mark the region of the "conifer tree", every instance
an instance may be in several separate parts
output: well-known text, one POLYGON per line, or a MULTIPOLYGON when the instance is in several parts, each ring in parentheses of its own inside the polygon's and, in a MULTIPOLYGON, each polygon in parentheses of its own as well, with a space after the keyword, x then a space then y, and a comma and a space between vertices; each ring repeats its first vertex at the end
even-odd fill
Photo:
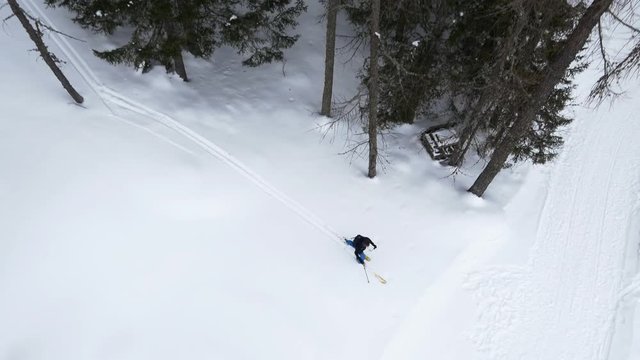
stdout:
POLYGON ((507 130, 505 136, 497 145, 492 154, 491 159, 469 190, 473 195, 482 196, 490 184, 513 153, 521 138, 525 135, 539 112, 553 95, 553 91, 566 75, 571 65, 585 45, 593 29, 599 22, 601 17, 612 4, 614 0, 594 0, 584 12, 574 28, 568 33, 561 46, 551 57, 542 72, 542 76, 533 87, 529 99, 521 108, 512 124, 507 130))
MULTIPOLYGON (((450 165, 459 166, 472 142, 479 143, 478 149, 482 156, 488 156, 504 137, 523 105, 527 102, 553 56, 562 48, 564 40, 585 8, 580 4, 573 6, 565 2, 544 1, 532 2, 513 0, 470 1, 460 1, 457 5, 457 16, 448 41, 451 51, 447 59, 451 93, 460 101, 467 116, 457 120, 460 137, 459 147, 450 160, 450 165)), ((520 138, 512 161, 530 160, 536 163, 543 163, 553 158, 562 144, 562 138, 557 135, 557 130, 572 120, 561 113, 571 100, 572 78, 585 67, 577 64, 567 72, 544 106, 540 108, 524 137, 520 138)))
POLYGON ((215 49, 223 45, 230 45, 247 58, 242 63, 249 66, 256 66, 268 62, 282 60, 283 50, 292 46, 299 36, 286 33, 290 28, 295 27, 297 16, 307 8, 301 0, 135 0, 46 0, 47 4, 67 7, 75 14, 74 21, 83 26, 98 32, 113 34, 117 29, 131 28, 131 35, 127 43, 110 50, 93 50, 97 56, 111 63, 125 63, 147 72, 156 65, 163 65, 168 72, 177 72, 186 82, 187 78, 182 55, 185 51, 196 57, 207 58, 211 57, 215 49))
MULTIPOLYGON (((435 2, 414 0, 382 2, 380 24, 380 47, 381 61, 379 75, 380 98, 378 108, 378 115, 381 126, 390 126, 403 123, 412 123, 421 110, 425 108, 441 94, 444 81, 439 70, 442 53, 443 36, 447 30, 449 16, 448 9, 448 0, 435 2)), ((370 7, 368 0, 352 0, 347 2, 345 8, 361 42, 366 42, 370 7)), ((362 77, 365 84, 368 78, 368 70, 364 67, 362 77)))
MULTIPOLYGON (((526 109, 540 82, 545 78, 549 64, 561 50, 585 10, 584 2, 572 3, 550 0, 531 1, 523 0, 448 0, 434 1, 400 0, 381 3, 379 48, 380 58, 378 84, 379 100, 376 109, 378 124, 382 130, 400 123, 410 123, 419 117, 442 111, 442 104, 449 102, 451 110, 440 119, 455 125, 460 141, 457 150, 449 160, 450 165, 459 166, 472 148, 482 157, 488 158, 509 134, 509 130, 522 112, 526 109)), ((578 61, 566 71, 527 125, 526 129, 513 146, 510 162, 526 161, 544 163, 554 158, 563 142, 558 130, 572 121, 563 111, 570 102, 573 77, 585 67, 578 61)), ((369 36, 371 0, 343 0, 344 7, 355 31, 352 43, 357 50, 370 43, 369 36)), ((362 96, 357 95, 350 101, 358 103, 360 117, 367 120, 371 115, 370 104, 361 102, 362 96)), ((371 70, 368 58, 361 69, 362 89, 369 90, 371 70)))

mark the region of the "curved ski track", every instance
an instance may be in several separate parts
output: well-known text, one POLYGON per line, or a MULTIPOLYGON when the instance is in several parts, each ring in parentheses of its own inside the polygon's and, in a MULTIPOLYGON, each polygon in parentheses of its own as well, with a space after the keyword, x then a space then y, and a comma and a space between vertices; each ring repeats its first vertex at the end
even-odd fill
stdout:
MULTIPOLYGON (((226 164, 263 191, 284 205, 308 223, 322 232, 348 250, 347 246, 338 233, 303 206, 273 186, 237 159, 211 141, 174 119, 168 115, 152 109, 104 85, 90 68, 65 37, 57 33, 50 33, 51 38, 68 59, 72 65, 98 97, 115 117, 132 125, 140 127, 165 141, 187 152, 192 152, 151 129, 132 122, 117 115, 112 105, 115 105, 143 116, 160 124, 190 141, 209 154, 226 164)), ((42 9, 32 0, 25 0, 24 5, 30 11, 35 13, 53 27, 53 23, 42 9)))

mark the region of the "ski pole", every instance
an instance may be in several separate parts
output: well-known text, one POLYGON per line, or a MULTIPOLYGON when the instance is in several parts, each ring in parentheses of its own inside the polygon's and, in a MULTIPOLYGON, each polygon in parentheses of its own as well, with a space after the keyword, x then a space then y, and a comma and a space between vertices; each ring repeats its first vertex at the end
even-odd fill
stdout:
POLYGON ((368 276, 368 273, 367 273, 365 264, 363 264, 363 268, 367 279, 367 282, 370 283, 368 276))

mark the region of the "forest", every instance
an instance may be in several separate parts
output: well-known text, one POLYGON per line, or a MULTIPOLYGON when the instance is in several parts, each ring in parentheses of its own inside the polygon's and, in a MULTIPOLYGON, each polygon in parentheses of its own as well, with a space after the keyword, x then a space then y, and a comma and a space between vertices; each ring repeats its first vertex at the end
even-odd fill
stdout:
MULTIPOLYGON (((640 32, 629 20, 636 15, 635 3, 628 0, 563 1, 549 0, 437 0, 431 1, 325 0, 326 43, 324 84, 318 84, 318 113, 339 122, 355 122, 368 137, 365 147, 369 158, 368 177, 375 177, 380 161, 378 137, 399 125, 430 119, 421 139, 429 153, 454 173, 465 166, 465 161, 479 159, 485 162, 484 168, 468 191, 481 197, 501 170, 524 160, 541 165, 555 158, 561 150, 563 140, 560 130, 573 121, 567 109, 573 102, 574 77, 595 60, 603 64, 602 76, 593 86, 591 98, 595 104, 618 94, 614 89, 617 81, 634 73, 640 63, 640 32), (361 62, 357 76, 361 83, 357 92, 347 99, 335 99, 332 95, 337 36, 348 37, 347 51, 362 54, 352 59, 361 62), (634 34, 629 52, 614 60, 603 45, 605 20, 629 28, 634 34), (349 34, 336 34, 337 25, 350 28, 349 34)), ((94 50, 94 55, 112 64, 126 64, 144 73, 159 66, 190 82, 183 55, 187 53, 196 58, 213 59, 218 48, 230 47, 236 50, 244 66, 253 67, 283 60, 285 51, 293 46, 300 36, 296 29, 297 19, 307 9, 303 0, 45 0, 47 6, 67 8, 76 25, 109 36, 124 30, 130 36, 126 43, 108 50, 94 50)), ((24 11, 15 0, 9 0, 8 4, 36 45, 46 62, 77 102, 83 101, 56 66, 57 59, 43 43, 43 32, 54 30, 24 11)))

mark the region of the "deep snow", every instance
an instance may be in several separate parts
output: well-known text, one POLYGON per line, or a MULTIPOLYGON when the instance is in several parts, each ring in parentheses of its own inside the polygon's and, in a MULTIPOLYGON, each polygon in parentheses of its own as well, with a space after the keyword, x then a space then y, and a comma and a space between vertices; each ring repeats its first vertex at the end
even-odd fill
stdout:
MULTIPOLYGON (((88 40, 78 44, 53 35, 47 39, 53 51, 70 63, 64 69, 87 100, 85 109, 73 105, 42 63, 29 50, 32 46, 16 21, 9 20, 0 39, 0 68, 5 69, 0 126, 0 352, 3 358, 83 359, 92 358, 137 359, 211 358, 220 359, 404 359, 434 357, 441 359, 606 359, 612 343, 611 359, 635 359, 640 353, 632 332, 640 333, 640 321, 632 322, 639 287, 629 282, 636 270, 638 235, 637 208, 639 151, 633 141, 640 131, 631 119, 638 105, 624 100, 613 108, 578 109, 565 152, 555 164, 530 170, 526 166, 502 173, 484 201, 464 193, 477 168, 453 179, 445 168, 428 161, 417 140, 419 128, 405 125, 387 138, 389 164, 375 181, 365 178, 366 159, 339 155, 351 141, 340 127, 326 137, 321 126, 327 121, 315 115, 321 89, 323 33, 316 4, 302 20, 304 35, 282 64, 244 70, 230 50, 220 50, 211 62, 188 58, 188 70, 193 82, 186 84, 158 69, 144 76, 124 67, 113 67, 93 57, 89 49, 109 46, 106 39, 73 26, 62 11, 34 7, 35 1, 22 3, 66 32, 88 40), (337 242, 337 235, 352 236, 359 232, 371 236, 378 245, 371 267, 389 280, 387 285, 369 284, 348 251, 337 242), (603 118, 619 120, 602 127, 603 118)), ((348 65, 338 68, 337 85, 345 96, 355 84, 348 65)))

